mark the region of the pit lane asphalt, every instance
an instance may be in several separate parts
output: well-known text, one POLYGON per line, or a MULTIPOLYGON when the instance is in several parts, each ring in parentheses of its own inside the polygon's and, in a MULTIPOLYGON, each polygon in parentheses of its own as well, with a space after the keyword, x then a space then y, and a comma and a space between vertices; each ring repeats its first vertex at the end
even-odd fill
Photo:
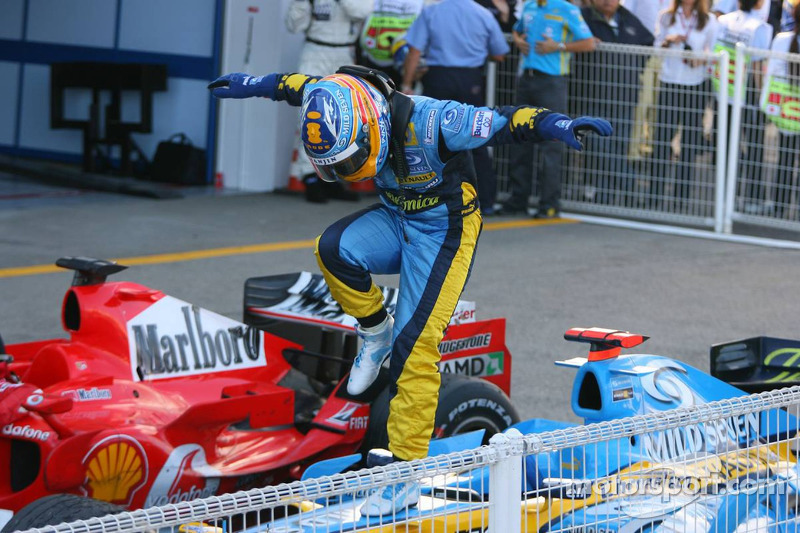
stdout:
MULTIPOLYGON (((512 399, 522 416, 574 420, 569 401, 574 370, 554 367, 554 360, 586 355, 587 346, 563 341, 563 333, 572 326, 617 328, 652 336, 638 352, 669 355, 707 371, 710 344, 758 335, 796 338, 799 334, 800 251, 674 236, 574 222, 540 225, 529 219, 487 218, 471 278, 463 298, 477 302, 478 318, 507 317, 507 342, 513 357, 512 399)), ((312 250, 313 240, 329 223, 376 200, 373 196, 355 204, 335 201, 315 207, 296 196, 273 194, 202 194, 174 200, 157 200, 89 192, 70 194, 49 190, 7 195, 12 201, 0 201, 0 333, 7 344, 65 336, 60 325, 60 305, 73 274, 50 267, 58 257, 71 255, 113 259, 136 264, 113 279, 135 281, 228 316, 241 320, 243 283, 247 277, 317 269, 312 250)), ((377 282, 396 285, 396 278, 380 277, 377 282)))

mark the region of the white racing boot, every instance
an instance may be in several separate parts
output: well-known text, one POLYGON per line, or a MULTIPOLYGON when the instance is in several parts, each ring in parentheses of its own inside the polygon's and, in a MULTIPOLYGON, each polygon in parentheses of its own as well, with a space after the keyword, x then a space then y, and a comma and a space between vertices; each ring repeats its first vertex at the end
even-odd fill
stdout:
POLYGON ((363 393, 376 379, 384 362, 391 355, 392 341, 392 334, 394 322, 392 316, 387 314, 386 319, 379 325, 369 328, 362 328, 356 325, 356 332, 363 341, 362 346, 353 363, 347 385, 348 394, 357 395, 363 393))
MULTIPOLYGON (((413 481, 404 481, 396 484, 378 488, 370 494, 361 508, 361 514, 367 516, 381 516, 395 514, 414 506, 418 503, 420 492, 420 483, 413 481)), ((367 454, 367 467, 384 466, 395 461, 390 451, 381 449, 373 449, 367 454)))

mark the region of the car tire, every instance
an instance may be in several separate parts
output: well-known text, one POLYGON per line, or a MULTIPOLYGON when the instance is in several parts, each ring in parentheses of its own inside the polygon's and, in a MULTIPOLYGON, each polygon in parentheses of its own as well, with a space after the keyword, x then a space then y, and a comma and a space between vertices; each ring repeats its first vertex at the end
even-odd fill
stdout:
MULTIPOLYGON (((485 380, 453 373, 442 373, 439 394, 439 400, 435 417, 433 438, 442 438, 475 430, 485 429, 484 445, 491 436, 502 431, 521 419, 509 399, 499 387, 485 380)), ((374 448, 388 448, 387 424, 389 413, 390 387, 386 386, 372 403, 367 433, 361 447, 363 454, 374 448)))
POLYGON ((56 494, 41 498, 29 504, 13 515, 12 519, 3 526, 2 533, 25 530, 79 520, 119 513, 125 511, 123 507, 103 501, 71 494, 56 494))

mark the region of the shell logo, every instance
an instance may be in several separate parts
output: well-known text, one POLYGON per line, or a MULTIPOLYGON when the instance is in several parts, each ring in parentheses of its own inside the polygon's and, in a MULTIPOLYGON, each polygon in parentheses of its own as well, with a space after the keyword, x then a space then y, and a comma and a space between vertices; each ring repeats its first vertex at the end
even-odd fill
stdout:
POLYGON ((114 435, 105 438, 96 444, 83 459, 83 464, 86 469, 86 478, 84 489, 88 496, 97 499, 123 505, 129 505, 136 491, 146 483, 148 475, 148 468, 147 457, 141 444, 134 438, 124 435, 114 435))

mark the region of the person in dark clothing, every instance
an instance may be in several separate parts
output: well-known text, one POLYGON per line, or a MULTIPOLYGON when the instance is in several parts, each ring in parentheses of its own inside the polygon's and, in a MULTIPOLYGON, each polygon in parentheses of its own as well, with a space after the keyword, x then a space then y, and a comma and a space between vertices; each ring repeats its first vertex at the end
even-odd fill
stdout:
MULTIPOLYGON (((600 46, 594 53, 580 55, 575 58, 574 80, 577 85, 577 92, 580 108, 615 117, 615 135, 600 142, 593 138, 587 147, 585 165, 587 173, 587 183, 592 184, 599 195, 595 197, 598 202, 604 203, 610 201, 613 195, 617 194, 617 206, 634 206, 633 189, 634 179, 628 163, 628 149, 634 114, 638 99, 640 75, 649 56, 621 52, 600 46)), ((620 0, 592 0, 591 5, 581 9, 581 13, 597 42, 632 45, 653 46, 654 36, 635 15, 620 5, 620 0)))
POLYGON ((479 4, 489 10, 498 22, 501 28, 504 33, 510 33, 517 19, 515 15, 517 0, 474 0, 479 4))
MULTIPOLYGON (((520 61, 515 93, 515 102, 520 105, 529 104, 565 111, 568 106, 567 96, 571 56, 576 53, 588 53, 594 50, 595 44, 591 31, 581 16, 579 8, 564 0, 526 1, 512 33, 513 40, 520 52, 520 61)), ((528 205, 535 179, 538 190, 538 203, 534 218, 559 218, 561 205, 563 149, 556 143, 547 143, 532 150, 528 148, 512 147, 510 151, 510 163, 508 172, 510 195, 495 211, 496 215, 528 214, 528 205)))

